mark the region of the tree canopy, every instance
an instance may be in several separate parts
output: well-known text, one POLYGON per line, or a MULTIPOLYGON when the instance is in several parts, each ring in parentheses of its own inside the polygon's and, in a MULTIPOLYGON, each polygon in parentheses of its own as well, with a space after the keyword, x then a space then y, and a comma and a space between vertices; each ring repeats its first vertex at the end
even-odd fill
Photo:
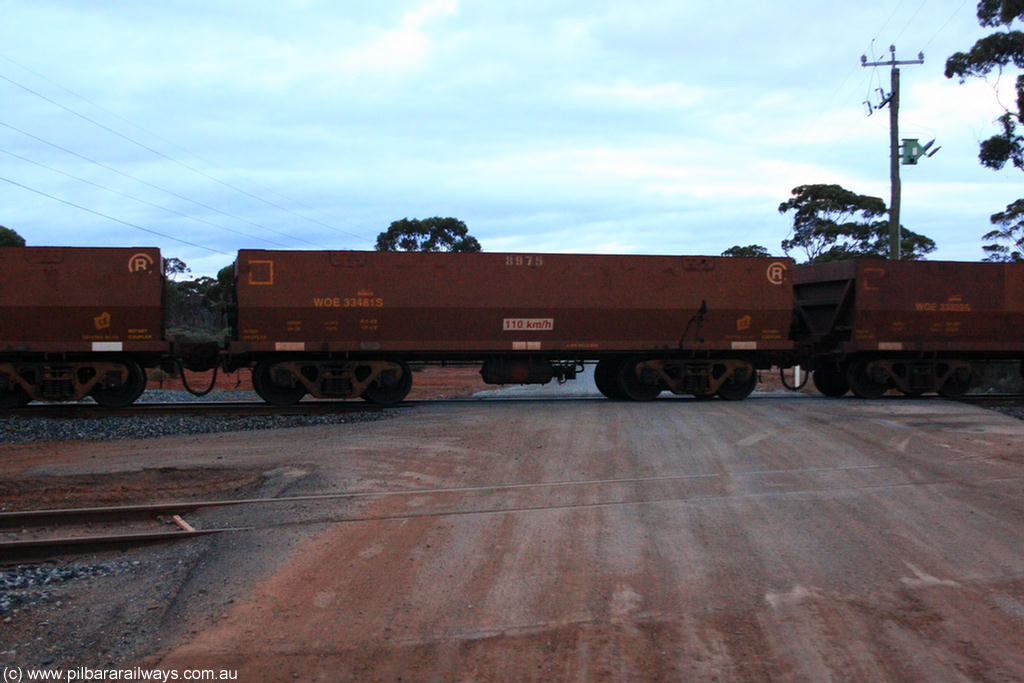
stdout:
POLYGON ((0 225, 0 246, 11 246, 22 247, 26 244, 24 239, 15 231, 0 225))
MULTIPOLYGON (((1024 32, 1010 28, 1014 20, 1024 20, 1024 3, 1019 0, 981 0, 978 5, 977 14, 980 26, 992 28, 1006 28, 978 40, 968 53, 958 52, 946 59, 945 74, 947 78, 957 77, 962 84, 969 77, 986 77, 993 72, 1002 77, 1004 68, 1011 65, 1024 70, 1024 32)), ((1016 96, 1013 109, 1000 102, 1005 113, 998 118, 1000 130, 995 135, 981 142, 979 158, 982 165, 997 170, 1003 168, 1008 161, 1024 171, 1024 139, 1018 129, 1024 109, 1024 74, 1016 77, 1016 96)))
POLYGON ((412 251, 435 252, 439 251, 462 252, 481 252, 481 246, 476 238, 468 234, 468 229, 463 221, 450 217, 434 217, 426 219, 411 219, 405 218, 392 222, 388 230, 377 235, 376 251, 412 251))
MULTIPOLYGON (((779 213, 793 212, 793 236, 782 241, 782 247, 786 254, 795 249, 804 250, 807 262, 830 261, 869 256, 885 258, 888 254, 889 224, 887 219, 888 211, 882 199, 856 193, 834 184, 813 184, 798 186, 792 190, 792 197, 779 205, 779 213)), ((903 260, 916 260, 936 249, 934 241, 901 226, 901 251, 903 260)))
POLYGON ((760 245, 753 245, 743 246, 735 245, 721 253, 722 256, 731 257, 768 257, 772 255, 766 248, 760 245))
MULTIPOLYGON (((998 30, 978 40, 968 52, 957 52, 947 59, 945 73, 947 78, 957 77, 961 83, 972 77, 986 78, 994 72, 998 79, 1009 65, 1024 70, 1024 32, 1010 28, 1015 20, 1024 21, 1024 2, 1020 0, 981 0, 976 8, 979 25, 998 30)), ((1024 139, 1020 127, 1024 110, 1024 75, 1018 74, 1015 83, 1015 100, 1012 108, 997 99, 1004 113, 997 118, 998 132, 979 144, 979 160, 982 166, 995 170, 1001 170, 1009 163, 1024 171, 1024 139)), ((986 261, 1020 261, 1024 249, 1024 200, 1017 200, 1007 206, 1005 210, 992 215, 991 222, 998 227, 982 236, 989 244, 983 246, 986 261)))
POLYGON ((224 318, 233 292, 233 281, 234 265, 229 265, 219 271, 216 278, 205 276, 177 281, 176 276, 192 273, 186 263, 177 258, 164 258, 165 271, 164 298, 166 311, 165 332, 168 338, 184 341, 222 341, 229 335, 229 329, 224 318))
POLYGON ((180 275, 186 275, 191 273, 190 268, 181 260, 175 257, 163 257, 163 270, 165 279, 169 281, 173 281, 180 275))
POLYGON ((1022 263, 1024 259, 1024 199, 1019 199, 1009 205, 1005 211, 991 215, 991 222, 1000 227, 985 234, 984 239, 990 243, 982 247, 986 254, 985 261, 1022 263))

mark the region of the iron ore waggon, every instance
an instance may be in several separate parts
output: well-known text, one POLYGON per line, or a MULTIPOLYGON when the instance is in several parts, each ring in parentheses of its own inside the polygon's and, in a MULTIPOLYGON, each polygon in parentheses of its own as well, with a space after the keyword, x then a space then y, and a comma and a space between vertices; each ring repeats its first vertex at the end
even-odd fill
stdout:
POLYGON ((103 406, 128 406, 145 388, 147 367, 252 369, 254 389, 269 403, 290 404, 305 396, 364 399, 386 405, 404 399, 412 384, 411 363, 480 362, 483 381, 494 384, 536 384, 574 379, 586 363, 594 363, 596 386, 608 398, 645 401, 667 391, 704 398, 743 399, 755 388, 758 369, 799 363, 814 372, 815 385, 825 395, 875 398, 895 388, 911 396, 931 391, 955 397, 967 391, 975 363, 1001 360, 1024 361, 1024 264, 905 262, 865 259, 794 267, 791 259, 616 255, 242 250, 237 254, 230 337, 226 346, 174 344, 164 340, 163 263, 158 248, 0 247, 0 408, 16 407, 32 400, 65 401, 91 396, 103 406))
POLYGON ((91 396, 102 405, 114 407, 131 404, 146 387, 145 367, 159 364, 168 354, 168 344, 163 339, 163 273, 160 252, 154 248, 1 247, 0 252, 0 408, 21 406, 31 400, 66 401, 91 396))
POLYGON ((253 365, 254 388, 268 403, 289 404, 308 394, 319 397, 360 397, 384 404, 404 399, 413 381, 408 364, 413 361, 482 361, 482 379, 492 384, 525 384, 574 379, 585 361, 596 361, 595 380, 602 393, 612 398, 649 401, 665 390, 704 397, 743 399, 757 382, 756 371, 791 355, 792 261, 788 259, 614 255, 241 250, 236 261, 236 334, 225 362, 230 368, 253 365))
POLYGON ((933 391, 952 398, 966 393, 972 378, 972 362, 1024 359, 1024 264, 859 259, 839 262, 797 266, 794 272, 794 340, 803 346, 804 364, 813 368, 815 387, 828 396, 841 396, 849 390, 861 398, 876 398, 894 388, 910 396, 933 391))

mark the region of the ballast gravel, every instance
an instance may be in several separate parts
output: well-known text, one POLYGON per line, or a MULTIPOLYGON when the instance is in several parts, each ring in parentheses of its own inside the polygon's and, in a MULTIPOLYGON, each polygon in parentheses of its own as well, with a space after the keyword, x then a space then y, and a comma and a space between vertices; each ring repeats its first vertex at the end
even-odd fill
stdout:
MULTIPOLYGON (((376 421, 392 417, 395 411, 384 410, 380 411, 317 415, 261 415, 241 416, 221 415, 199 416, 165 416, 145 415, 126 417, 115 416, 99 418, 58 418, 10 416, 0 418, 0 444, 48 441, 66 441, 156 438, 166 436, 279 429, 321 425, 376 421)), ((256 394, 247 392, 219 391, 198 399, 184 392, 169 390, 148 390, 140 398, 139 403, 205 401, 258 401, 256 394)))
POLYGON ((1024 407, 1020 406, 997 406, 992 409, 1015 418, 1024 420, 1024 407))
POLYGON ((119 560, 94 564, 46 565, 20 565, 0 571, 0 617, 24 608, 35 603, 52 601, 59 592, 59 588, 68 582, 130 571, 140 567, 143 563, 138 560, 119 560))

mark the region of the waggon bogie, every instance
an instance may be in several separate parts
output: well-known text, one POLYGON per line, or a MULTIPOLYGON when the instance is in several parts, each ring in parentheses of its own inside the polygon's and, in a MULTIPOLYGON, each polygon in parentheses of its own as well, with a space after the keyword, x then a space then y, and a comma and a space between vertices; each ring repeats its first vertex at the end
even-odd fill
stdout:
POLYGON ((948 398, 958 398, 966 394, 970 387, 972 379, 972 367, 969 363, 962 361, 951 361, 938 365, 938 370, 942 373, 937 376, 937 392, 941 395, 948 398))
POLYGON ((255 392, 266 402, 275 405, 290 405, 296 403, 306 395, 307 391, 306 387, 300 382, 299 377, 289 366, 268 361, 261 361, 252 368, 252 381, 255 392))
POLYGON ((912 397, 934 392, 947 397, 960 397, 969 390, 973 375, 972 364, 1019 360, 1024 352, 1024 264, 974 263, 858 259, 800 266, 794 270, 794 318, 792 336, 814 369, 815 386, 827 396, 842 396, 848 388, 861 398, 877 398, 893 390, 912 397))
POLYGON ((47 361, 43 360, 0 363, 0 405, 7 407, 16 407, 34 400, 53 402, 77 401, 89 396, 105 407, 123 407, 134 402, 145 389, 146 381, 146 371, 132 358, 121 357, 111 359, 47 361))
POLYGON ((146 388, 147 378, 145 370, 134 359, 126 358, 114 363, 114 367, 98 375, 98 380, 88 393, 96 402, 105 407, 116 408, 125 407, 135 402, 146 388))
POLYGON ((751 359, 735 358, 670 358, 666 359, 649 359, 639 363, 635 373, 649 384, 659 386, 678 395, 691 395, 701 398, 711 397, 716 395, 726 400, 741 400, 752 392, 758 380, 755 362, 751 359))
POLYGON ((20 383, 14 382, 8 374, 0 372, 0 408, 16 408, 27 404, 33 399, 20 383))
POLYGON ((890 387, 889 379, 882 365, 873 361, 869 358, 854 358, 847 367, 846 374, 846 380, 851 390, 857 398, 874 399, 882 397, 890 387))
POLYGON ((746 367, 740 366, 728 374, 717 390, 717 395, 724 400, 734 401, 743 400, 752 393, 756 386, 758 379, 756 370, 752 366, 746 367))
POLYGON ((607 398, 613 400, 626 400, 627 396, 622 391, 620 387, 618 378, 619 366, 622 360, 621 358, 613 357, 600 359, 594 367, 594 376, 595 384, 601 394, 607 398))
POLYGON ((827 397, 836 398, 842 397, 849 392, 850 386, 846 378, 846 371, 837 361, 823 361, 813 371, 813 382, 818 391, 827 397))
POLYGON ((366 387, 360 395, 366 401, 380 405, 390 405, 401 402, 410 392, 413 380, 411 370, 406 363, 399 361, 391 364, 378 372, 376 376, 366 387))
POLYGON ((296 403, 307 394, 317 398, 329 398, 344 399, 361 397, 369 402, 381 404, 392 404, 404 400, 412 386, 412 373, 405 361, 383 360, 362 360, 342 361, 326 359, 266 359, 257 363, 252 372, 254 390, 266 401, 278 405, 288 405, 296 403))
POLYGON ((619 390, 624 397, 630 400, 644 402, 656 399, 665 386, 659 373, 651 366, 649 362, 638 358, 625 358, 618 365, 616 376, 619 390))
POLYGON ((906 396, 919 396, 930 392, 953 398, 962 396, 968 391, 974 374, 972 363, 964 358, 947 357, 939 358, 911 358, 887 357, 860 354, 847 359, 842 362, 827 361, 817 365, 813 375, 816 388, 823 394, 830 397, 840 397, 850 391, 860 398, 879 398, 891 390, 895 390, 906 396))

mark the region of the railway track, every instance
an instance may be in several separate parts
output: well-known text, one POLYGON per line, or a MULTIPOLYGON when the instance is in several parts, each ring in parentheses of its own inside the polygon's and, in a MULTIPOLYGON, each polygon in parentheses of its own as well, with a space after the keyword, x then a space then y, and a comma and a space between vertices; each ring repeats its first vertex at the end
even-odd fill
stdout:
MULTIPOLYGON (((182 417, 298 417, 379 413, 387 409, 407 409, 425 404, 454 403, 517 402, 521 403, 607 400, 601 396, 566 395, 541 395, 533 396, 512 395, 500 397, 496 396, 407 400, 387 406, 356 400, 306 400, 284 407, 257 401, 201 401, 136 403, 127 408, 117 409, 104 408, 95 403, 31 403, 25 407, 4 411, 3 416, 35 419, 40 418, 75 420, 111 418, 182 417)), ((956 400, 985 408, 1018 407, 1024 403, 1024 394, 969 394, 956 400)), ((893 393, 877 400, 950 400, 937 395, 906 396, 893 393)), ((747 400, 767 400, 796 397, 790 393, 770 393, 752 394, 747 400)), ((677 400, 681 402, 695 402, 690 396, 674 396, 666 394, 656 400, 677 400)), ((853 400, 852 395, 840 399, 853 400)))
POLYGON ((196 509, 191 503, 18 511, 0 513, 0 564, 9 564, 54 557, 68 553, 90 552, 115 547, 127 547, 166 541, 180 540, 240 530, 234 527, 207 529, 196 529, 182 516, 196 509))
POLYGON ((1024 404, 1024 394, 977 394, 973 395, 969 394, 957 400, 962 402, 985 407, 1006 406, 1018 406, 1024 404))
MULTIPOLYGON (((394 490, 365 490, 273 498, 252 498, 75 508, 46 509, 0 512, 0 566, 112 548, 189 539, 207 535, 251 530, 255 527, 225 527, 195 529, 183 517, 203 509, 243 506, 339 502, 345 501, 369 503, 391 500, 434 498, 438 501, 427 508, 386 513, 358 510, 345 514, 328 514, 316 521, 336 523, 451 515, 562 508, 594 504, 590 495, 585 496, 587 503, 553 504, 549 501, 538 504, 524 504, 520 497, 545 492, 556 497, 597 489, 644 488, 666 483, 713 479, 719 475, 684 475, 613 479, 500 484, 459 487, 394 490), (517 502, 509 504, 494 503, 492 496, 507 497, 517 502)), ((268 526, 279 527, 311 522, 285 519, 268 526)))
MULTIPOLYGON (((192 539, 207 535, 321 523, 341 523, 550 510, 650 504, 668 502, 718 500, 735 495, 726 491, 717 473, 513 483, 433 488, 366 490, 270 498, 251 498, 0 512, 0 565, 60 557, 110 548, 192 539), (265 520, 258 526, 193 527, 184 517, 204 509, 249 506, 320 504, 333 502, 356 504, 347 510, 319 509, 313 518, 286 514, 283 519, 265 520)), ((849 488, 887 488, 951 483, 947 479, 921 480, 897 477, 890 481, 877 481, 877 474, 864 481, 857 481, 858 473, 897 471, 893 466, 863 465, 859 466, 825 466, 799 470, 773 469, 744 472, 743 477, 768 480, 797 473, 811 475, 830 473, 852 477, 849 488)), ((818 490, 799 486, 794 490, 776 489, 743 495, 787 495, 818 490)))
POLYGON ((283 519, 262 527, 280 527, 323 522, 338 523, 439 516, 585 507, 653 502, 662 499, 658 494, 651 500, 634 500, 637 491, 672 483, 697 482, 717 479, 719 475, 712 474, 500 484, 456 487, 391 490, 361 490, 338 493, 270 498, 254 498, 0 512, 0 565, 59 558, 68 555, 161 542, 185 540, 207 535, 251 530, 256 527, 224 527, 196 529, 183 517, 199 510, 224 507, 337 502, 377 503, 394 500, 398 507, 386 506, 391 511, 360 509, 341 514, 328 513, 314 520, 283 519), (424 509, 410 509, 397 501, 435 499, 424 509), (594 495, 605 501, 595 504, 594 495))
POLYGON ((223 415, 239 416, 260 415, 316 415, 379 412, 385 408, 408 407, 410 403, 403 403, 390 406, 382 406, 360 401, 304 401, 291 406, 275 406, 259 401, 230 401, 222 402, 200 401, 188 402, 138 403, 124 408, 106 408, 94 403, 35 403, 22 407, 8 410, 4 414, 25 417, 73 418, 129 417, 178 415, 183 416, 200 416, 223 415))
MULTIPOLYGON (((320 415, 379 412, 387 408, 407 408, 429 403, 527 402, 586 400, 607 400, 599 396, 517 396, 476 398, 472 397, 423 400, 408 400, 388 407, 359 401, 323 400, 305 401, 289 406, 277 406, 258 401, 226 401, 222 402, 204 401, 137 403, 121 409, 106 408, 93 403, 36 403, 5 411, 6 415, 26 417, 73 418, 126 417, 178 415, 189 416, 231 415, 236 416, 259 415, 320 415)), ((1017 405, 1024 401, 1024 394, 969 394, 955 400, 976 405, 1017 405)), ((880 400, 950 400, 936 395, 917 397, 892 394, 880 400)), ((778 398, 778 393, 752 394, 747 400, 761 400, 778 398)), ((693 401, 689 396, 677 397, 666 394, 657 400, 693 401)))

